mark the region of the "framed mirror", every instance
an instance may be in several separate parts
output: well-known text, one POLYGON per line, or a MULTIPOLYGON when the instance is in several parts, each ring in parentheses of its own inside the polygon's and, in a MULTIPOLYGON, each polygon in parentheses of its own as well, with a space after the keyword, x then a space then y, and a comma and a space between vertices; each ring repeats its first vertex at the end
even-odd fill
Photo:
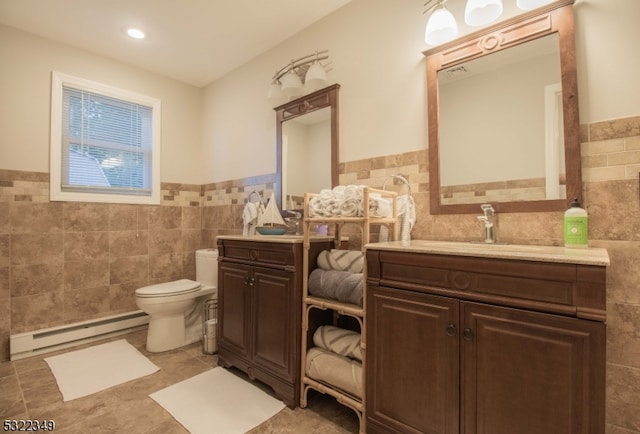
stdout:
POLYGON ((491 203, 497 212, 528 212, 565 210, 573 197, 581 198, 581 172, 573 10, 574 0, 561 0, 424 52, 427 62, 430 209, 432 214, 478 213, 481 203, 491 203))
POLYGON ((286 103, 275 108, 276 112, 276 132, 277 136, 276 159, 276 200, 281 209, 302 209, 305 192, 318 192, 323 188, 331 188, 338 184, 338 97, 339 85, 335 84, 286 103))

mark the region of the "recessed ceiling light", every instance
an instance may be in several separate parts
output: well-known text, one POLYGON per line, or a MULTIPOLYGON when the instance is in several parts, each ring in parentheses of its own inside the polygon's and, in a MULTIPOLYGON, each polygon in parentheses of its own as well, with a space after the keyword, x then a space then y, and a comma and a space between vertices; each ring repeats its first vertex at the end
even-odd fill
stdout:
POLYGON ((145 38, 145 34, 142 30, 135 28, 128 28, 126 31, 129 36, 136 39, 143 39, 145 38))

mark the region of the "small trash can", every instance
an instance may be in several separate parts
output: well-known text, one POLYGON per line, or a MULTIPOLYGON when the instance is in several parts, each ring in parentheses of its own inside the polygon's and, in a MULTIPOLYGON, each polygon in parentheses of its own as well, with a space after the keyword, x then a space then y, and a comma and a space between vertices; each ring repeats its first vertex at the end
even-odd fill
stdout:
POLYGON ((203 340, 203 352, 206 354, 215 354, 217 351, 217 300, 207 300, 204 305, 203 340))

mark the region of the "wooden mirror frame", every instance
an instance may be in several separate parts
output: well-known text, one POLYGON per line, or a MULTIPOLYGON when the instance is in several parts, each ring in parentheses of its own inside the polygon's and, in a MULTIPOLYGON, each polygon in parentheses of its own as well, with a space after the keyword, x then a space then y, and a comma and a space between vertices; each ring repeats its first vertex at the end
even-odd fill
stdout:
POLYGON ((566 175, 566 199, 541 200, 510 202, 490 202, 497 212, 536 212, 565 210, 573 198, 581 200, 582 192, 581 164, 579 124, 573 7, 574 0, 560 0, 423 52, 427 59, 427 77, 430 207, 430 214, 453 214, 476 213, 480 211, 480 203, 466 204, 442 204, 440 190, 439 123, 439 108, 438 71, 554 33, 558 33, 561 74, 564 140, 566 175))
POLYGON ((283 163, 282 158, 282 138, 283 122, 287 121, 323 108, 330 107, 331 109, 330 119, 331 131, 331 187, 338 185, 338 177, 339 147, 338 139, 339 135, 338 108, 338 96, 339 84, 334 84, 294 100, 290 101, 275 108, 276 112, 276 133, 277 137, 276 148, 276 174, 275 189, 276 202, 282 210, 282 167, 283 163))

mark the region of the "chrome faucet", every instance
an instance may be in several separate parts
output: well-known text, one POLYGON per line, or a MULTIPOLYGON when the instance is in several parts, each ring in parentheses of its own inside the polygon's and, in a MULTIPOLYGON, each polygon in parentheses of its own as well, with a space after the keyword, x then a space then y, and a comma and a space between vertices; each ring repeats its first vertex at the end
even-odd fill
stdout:
POLYGON ((491 204, 482 204, 481 209, 485 215, 477 216, 477 219, 484 224, 484 243, 496 243, 495 222, 495 211, 491 204))

